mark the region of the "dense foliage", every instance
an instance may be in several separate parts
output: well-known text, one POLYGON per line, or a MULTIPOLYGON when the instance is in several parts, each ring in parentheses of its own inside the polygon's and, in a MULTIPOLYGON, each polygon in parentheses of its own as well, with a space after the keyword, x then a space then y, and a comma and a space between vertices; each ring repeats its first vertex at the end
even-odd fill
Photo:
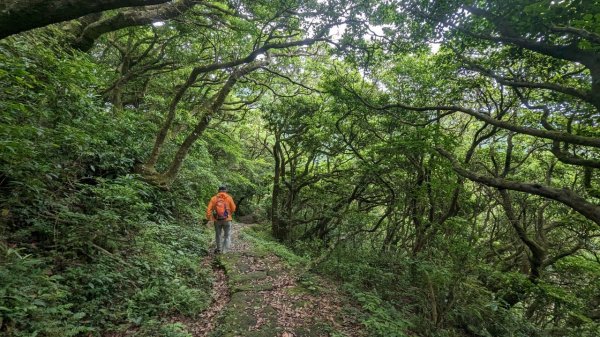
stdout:
POLYGON ((600 330, 600 157, 600 2, 578 0, 440 1, 177 1, 139 7, 82 12, 79 19, 0 39, 0 332, 8 336, 71 336, 129 331, 138 335, 187 335, 170 317, 196 315, 210 304, 211 270, 200 265, 210 246, 209 231, 202 226, 204 204, 219 184, 226 183, 243 213, 268 221, 274 237, 294 250, 310 268, 337 279, 367 312, 362 324, 376 336, 597 336, 600 330))
POLYGON ((203 202, 211 196, 218 184, 231 182, 232 191, 251 195, 255 189, 255 175, 248 174, 242 179, 221 174, 217 167, 239 165, 241 170, 245 168, 260 170, 261 164, 243 162, 243 144, 222 138, 220 131, 210 132, 207 137, 220 140, 196 148, 181 176, 191 183, 178 182, 169 190, 156 189, 133 173, 134 164, 141 159, 147 140, 156 131, 150 117, 132 109, 124 109, 117 114, 103 103, 96 90, 104 84, 102 76, 107 70, 85 54, 62 49, 61 41, 51 37, 35 35, 7 41, 1 45, 2 119, 2 228, 0 282, 1 331, 8 336, 72 336, 84 333, 126 329, 132 326, 142 326, 138 333, 153 336, 160 330, 170 329, 165 318, 170 315, 195 315, 210 303, 211 271, 200 266, 201 259, 206 255, 210 237, 201 225, 204 214, 203 202))

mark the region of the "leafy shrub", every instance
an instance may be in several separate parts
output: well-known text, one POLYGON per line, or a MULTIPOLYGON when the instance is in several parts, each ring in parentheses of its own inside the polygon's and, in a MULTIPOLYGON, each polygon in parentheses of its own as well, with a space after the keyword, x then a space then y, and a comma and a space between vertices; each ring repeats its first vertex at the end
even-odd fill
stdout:
MULTIPOLYGON (((101 74, 105 71, 87 55, 63 48, 58 38, 33 35, 0 41, 0 83, 4 90, 0 94, 0 198, 0 331, 3 336, 72 336, 84 333, 99 335, 107 331, 119 331, 133 326, 171 336, 187 336, 181 326, 161 323, 161 318, 170 315, 193 316, 206 307, 210 300, 211 271, 200 267, 200 261, 206 254, 210 236, 197 223, 204 210, 197 202, 208 195, 209 186, 200 184, 215 175, 209 170, 190 170, 189 165, 181 173, 188 181, 178 183, 169 191, 158 190, 131 173, 134 166, 145 154, 147 144, 152 140, 156 126, 137 111, 122 110, 117 117, 98 97, 96 88, 105 86, 101 74)), ((203 149, 199 146, 191 156, 191 166, 201 166, 203 149)))
POLYGON ((377 294, 370 292, 364 292, 351 286, 347 286, 345 290, 352 295, 369 314, 362 322, 373 336, 386 336, 403 337, 408 336, 407 331, 411 324, 406 318, 406 314, 401 313, 387 302, 383 301, 377 294))
POLYGON ((43 260, 24 254, 20 250, 8 247, 0 242, 0 332, 7 336, 74 336, 84 332, 91 331, 82 321, 86 316, 85 312, 74 311, 74 305, 68 301, 69 288, 62 284, 62 277, 58 275, 53 275, 43 260))
POLYGON ((271 235, 268 228, 267 226, 255 226, 248 228, 242 232, 244 238, 253 243, 254 249, 261 251, 271 252, 281 258, 292 267, 300 267, 306 265, 309 261, 307 258, 297 255, 289 248, 275 240, 271 235))
POLYGON ((140 337, 150 337, 154 336, 169 337, 190 337, 193 335, 188 332, 183 324, 179 323, 163 323, 159 321, 151 321, 135 332, 133 336, 140 337))

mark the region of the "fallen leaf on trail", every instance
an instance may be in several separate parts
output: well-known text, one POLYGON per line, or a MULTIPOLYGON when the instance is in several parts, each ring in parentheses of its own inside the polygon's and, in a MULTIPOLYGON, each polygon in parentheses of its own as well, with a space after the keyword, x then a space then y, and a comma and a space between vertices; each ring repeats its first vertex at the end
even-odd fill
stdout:
MULTIPOLYGON (((184 323, 192 337, 206 337, 219 330, 219 316, 227 306, 231 312, 224 311, 230 316, 242 311, 253 319, 243 330, 234 332, 236 337, 242 337, 252 331, 262 331, 266 325, 276 328, 272 336, 279 337, 298 337, 293 331, 302 329, 307 333, 314 336, 323 336, 325 332, 314 331, 310 328, 324 323, 345 336, 365 337, 364 329, 356 316, 345 313, 342 309, 349 304, 342 301, 335 284, 315 276, 313 283, 319 284, 319 291, 307 291, 305 285, 299 284, 297 276, 274 254, 256 256, 252 251, 251 245, 239 236, 239 227, 232 232, 233 239, 232 252, 238 254, 232 266, 240 276, 256 272, 261 272, 267 275, 259 278, 249 277, 244 283, 249 286, 256 286, 256 290, 250 289, 244 291, 252 296, 252 300, 231 303, 228 276, 221 268, 214 267, 214 278, 212 294, 212 304, 199 317, 177 317, 171 321, 184 323), (262 287, 267 284, 271 286, 262 287)), ((205 268, 210 268, 214 257, 209 256, 202 263, 205 268)), ((128 335, 122 334, 109 337, 125 337, 128 335)))

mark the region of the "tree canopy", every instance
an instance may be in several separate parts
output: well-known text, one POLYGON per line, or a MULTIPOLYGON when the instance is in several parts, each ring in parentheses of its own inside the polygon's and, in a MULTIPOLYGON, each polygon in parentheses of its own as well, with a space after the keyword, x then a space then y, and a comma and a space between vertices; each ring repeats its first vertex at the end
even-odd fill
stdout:
POLYGON ((362 324, 375 336, 596 336, 600 330, 600 5, 600 0, 562 0, 459 1, 451 0, 353 0, 173 1, 6 1, 0 7, 0 102, 2 139, 0 147, 0 332, 9 336, 73 336, 137 330, 140 336, 162 334, 172 313, 194 316, 210 303, 210 271, 198 266, 209 248, 209 234, 201 228, 207 201, 219 185, 226 184, 239 206, 238 214, 268 225, 272 237, 311 260, 305 268, 338 279, 368 313, 362 324))

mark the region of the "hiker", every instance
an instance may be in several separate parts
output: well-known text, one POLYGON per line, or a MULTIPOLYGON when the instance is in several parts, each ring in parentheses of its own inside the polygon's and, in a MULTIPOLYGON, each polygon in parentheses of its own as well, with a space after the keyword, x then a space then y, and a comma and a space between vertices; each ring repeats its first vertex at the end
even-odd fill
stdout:
POLYGON ((227 192, 226 186, 220 186, 216 195, 212 197, 207 207, 206 214, 207 219, 213 222, 215 227, 215 234, 216 246, 215 253, 225 252, 229 249, 231 237, 232 214, 236 211, 236 206, 231 196, 227 192), (221 232, 224 231, 224 235, 223 242, 221 242, 221 232))

